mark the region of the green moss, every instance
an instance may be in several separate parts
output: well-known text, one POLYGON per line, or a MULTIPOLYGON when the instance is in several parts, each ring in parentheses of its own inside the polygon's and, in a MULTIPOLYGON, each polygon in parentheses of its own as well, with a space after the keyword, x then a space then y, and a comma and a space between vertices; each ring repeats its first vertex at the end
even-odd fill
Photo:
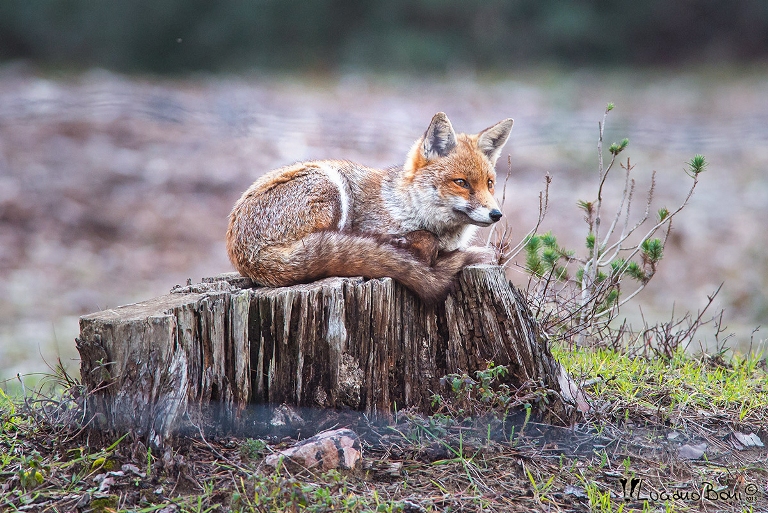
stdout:
POLYGON ((91 511, 95 513, 100 513, 104 512, 113 511, 117 508, 118 504, 118 496, 114 495, 110 495, 110 496, 102 498, 97 498, 92 500, 90 504, 91 511))

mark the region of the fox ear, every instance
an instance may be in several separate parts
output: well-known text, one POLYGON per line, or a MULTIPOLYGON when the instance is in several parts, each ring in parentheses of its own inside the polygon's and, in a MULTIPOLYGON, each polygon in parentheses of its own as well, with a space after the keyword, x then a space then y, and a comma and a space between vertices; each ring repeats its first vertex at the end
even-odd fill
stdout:
POLYGON ((495 164, 501 152, 502 147, 504 146, 510 134, 513 124, 513 119, 509 118, 500 122, 495 125, 484 130, 478 134, 478 148, 488 157, 492 164, 495 164))
POLYGON ((429 160, 444 156, 451 152, 456 146, 456 136, 452 126, 446 114, 441 111, 434 115, 430 124, 423 137, 422 148, 422 153, 425 158, 429 160))

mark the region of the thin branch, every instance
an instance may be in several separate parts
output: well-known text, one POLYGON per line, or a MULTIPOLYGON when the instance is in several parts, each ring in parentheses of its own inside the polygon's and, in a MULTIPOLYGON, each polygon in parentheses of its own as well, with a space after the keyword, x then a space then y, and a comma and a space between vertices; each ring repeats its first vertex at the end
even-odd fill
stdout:
MULTIPOLYGON (((696 174, 691 188, 682 204, 673 212, 667 215, 664 219, 660 221, 644 236, 642 240, 648 240, 662 226, 667 223, 671 223, 673 217, 681 211, 687 204, 691 197, 698 182, 698 177, 696 174)), ((629 248, 624 248, 624 249, 633 251, 626 259, 628 261, 636 255, 641 249, 642 242, 636 246, 629 248)))
POLYGON ((625 240, 631 235, 631 231, 627 234, 627 229, 629 225, 629 221, 632 201, 634 195, 635 185, 635 181, 633 178, 630 182, 630 189, 627 203, 627 207, 621 234, 618 239, 619 243, 611 245, 611 247, 604 249, 604 254, 606 254, 613 249, 615 251, 604 262, 602 258, 598 264, 601 267, 608 265, 617 258, 620 252, 620 243, 625 240))
MULTIPOLYGON (((599 232, 601 220, 602 190, 609 171, 615 161, 617 153, 613 153, 609 168, 604 170, 603 149, 604 128, 608 113, 610 109, 606 107, 602 123, 599 123, 599 136, 597 145, 599 164, 599 174, 600 182, 595 209, 592 256, 587 262, 585 266, 581 282, 581 297, 582 305, 589 301, 589 291, 594 288, 598 270, 598 260, 600 248, 600 241, 599 232)), ((582 310, 582 323, 586 320, 585 312, 582 310)))
POLYGON ((501 206, 503 208, 505 204, 506 198, 506 193, 507 185, 511 175, 512 164, 511 163, 511 154, 508 154, 508 166, 506 175, 503 187, 503 193, 502 197, 501 206))
POLYGON ((548 172, 545 176, 545 190, 539 192, 539 215, 535 226, 510 250, 508 256, 502 257, 502 267, 506 267, 522 250, 527 242, 528 238, 536 233, 544 219, 548 210, 549 198, 549 187, 552 179, 548 172))
MULTIPOLYGON (((656 231, 665 224, 669 224, 661 247, 665 247, 671 230, 673 216, 680 212, 686 205, 691 197, 698 181, 698 176, 694 176, 694 182, 690 190, 683 203, 672 213, 655 225, 637 245, 630 248, 620 248, 632 252, 626 259, 626 263, 621 271, 621 276, 624 276, 631 260, 635 256, 641 251, 642 243, 654 235, 656 231)), ((647 278, 633 293, 623 299, 618 303, 617 308, 622 306, 632 299, 643 290, 655 273, 655 269, 647 278)), ((600 316, 605 313, 601 313, 600 316)))
MULTIPOLYGON (((625 183, 621 201, 614 218, 605 236, 604 242, 601 246, 600 250, 603 251, 608 241, 612 235, 624 209, 624 204, 628 197, 630 178, 630 173, 632 168, 629 164, 629 158, 627 161, 625 183)), ((630 205, 627 203, 627 212, 628 214, 630 205)))
POLYGON ((655 178, 656 172, 652 171, 651 184, 647 197, 645 213, 641 219, 625 234, 623 232, 622 237, 604 251, 608 252, 616 250, 616 255, 620 251, 629 249, 627 248, 622 248, 620 244, 625 241, 641 226, 646 222, 650 215, 650 210, 655 189, 655 178))
MULTIPOLYGON (((508 166, 503 186, 502 200, 501 201, 500 208, 503 212, 506 199, 506 195, 507 185, 511 175, 511 155, 508 154, 508 166)), ((490 245, 491 241, 497 227, 497 224, 494 224, 489 231, 488 237, 486 242, 486 246, 490 245)), ((505 229, 506 232, 506 226, 505 229)))
POLYGON ((642 291, 646 286, 648 282, 644 282, 646 283, 641 283, 639 287, 632 293, 628 296, 624 298, 614 307, 606 310, 595 315, 596 318, 602 317, 613 310, 613 308, 618 309, 629 301, 642 291))

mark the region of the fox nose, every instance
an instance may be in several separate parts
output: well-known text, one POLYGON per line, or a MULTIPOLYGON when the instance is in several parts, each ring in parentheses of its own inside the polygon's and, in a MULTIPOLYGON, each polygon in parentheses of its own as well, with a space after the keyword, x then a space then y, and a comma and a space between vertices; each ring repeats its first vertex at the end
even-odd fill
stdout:
POLYGON ((502 216, 502 215, 501 211, 497 209, 494 209, 490 211, 489 216, 493 222, 497 222, 502 216))

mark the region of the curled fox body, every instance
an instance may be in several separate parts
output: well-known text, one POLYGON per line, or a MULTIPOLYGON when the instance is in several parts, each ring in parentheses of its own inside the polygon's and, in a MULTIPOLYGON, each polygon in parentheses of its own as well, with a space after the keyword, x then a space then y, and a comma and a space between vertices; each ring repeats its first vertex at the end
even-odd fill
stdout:
POLYGON ((493 195, 496 178, 494 165, 510 133, 514 121, 507 119, 477 134, 456 134, 445 113, 437 113, 423 136, 415 142, 402 168, 374 169, 346 161, 328 160, 303 162, 277 169, 258 179, 236 203, 230 215, 226 251, 238 272, 265 286, 286 286, 332 276, 392 277, 426 300, 437 300, 445 297, 457 272, 466 265, 489 259, 487 250, 467 247, 478 226, 490 226, 503 216, 493 195))

